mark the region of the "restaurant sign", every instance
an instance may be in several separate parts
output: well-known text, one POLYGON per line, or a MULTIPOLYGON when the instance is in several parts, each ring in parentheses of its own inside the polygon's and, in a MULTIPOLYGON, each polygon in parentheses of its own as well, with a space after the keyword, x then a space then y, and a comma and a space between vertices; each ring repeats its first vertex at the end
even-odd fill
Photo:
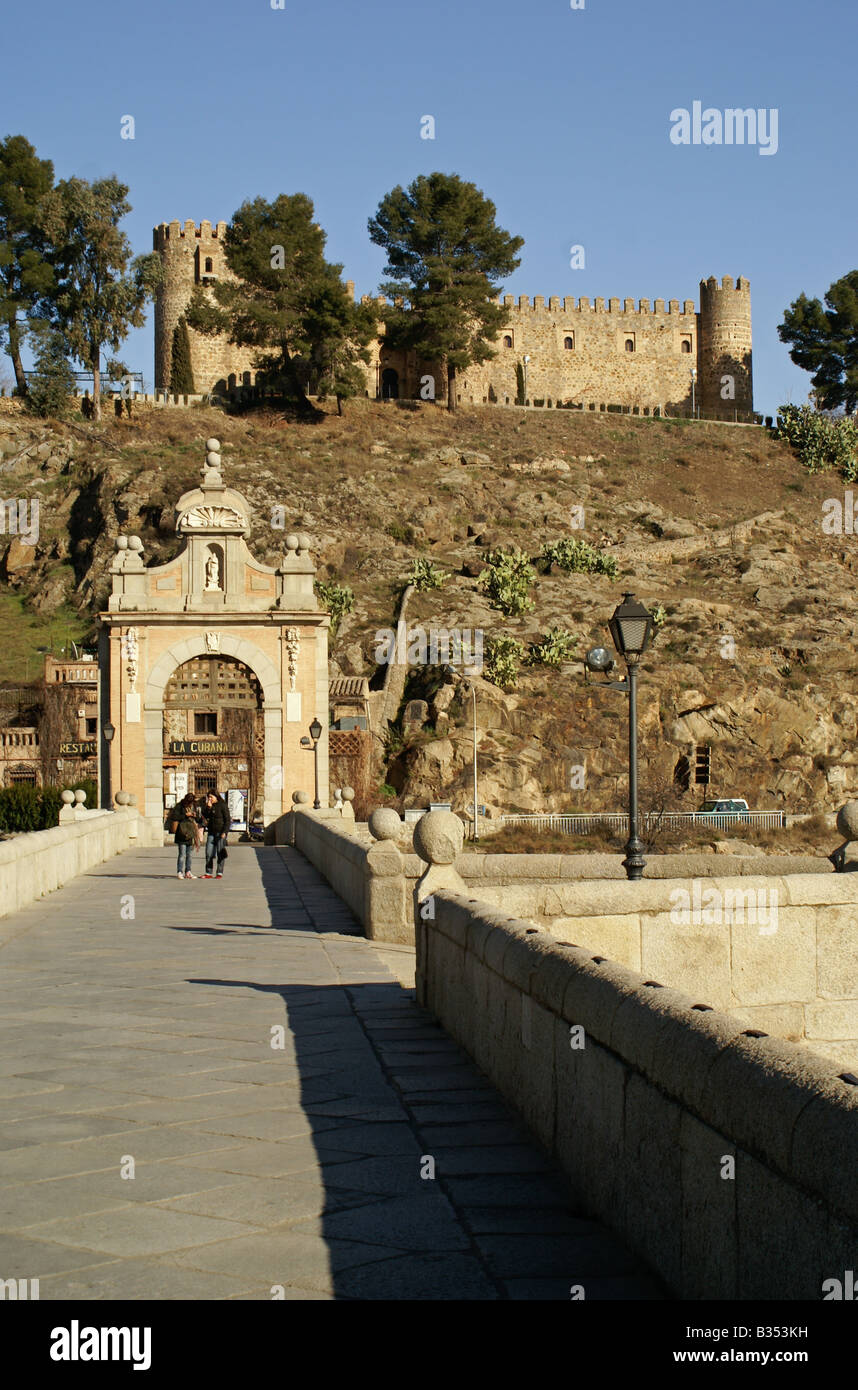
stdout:
POLYGON ((216 739, 202 739, 200 740, 172 740, 169 745, 169 754, 178 756, 201 755, 209 756, 214 755, 240 756, 242 750, 235 748, 227 743, 216 739))
POLYGON ((90 741, 65 741, 60 743, 59 750, 60 754, 64 756, 91 757, 96 757, 96 740, 90 741))

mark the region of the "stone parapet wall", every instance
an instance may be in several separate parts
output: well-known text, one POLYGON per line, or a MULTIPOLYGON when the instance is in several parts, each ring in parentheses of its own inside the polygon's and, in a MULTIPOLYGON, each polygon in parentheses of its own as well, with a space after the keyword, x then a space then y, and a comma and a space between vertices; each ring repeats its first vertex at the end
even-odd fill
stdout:
POLYGON ((0 917, 5 918, 63 885, 80 874, 133 846, 160 843, 160 839, 153 838, 136 810, 119 810, 112 812, 93 812, 75 823, 41 831, 18 835, 0 844, 0 880, 4 889, 0 901, 0 917))
POLYGON ((746 875, 739 877, 693 877, 638 882, 564 882, 536 887, 511 881, 477 890, 486 899, 547 928, 555 939, 576 943, 673 988, 695 991, 701 1000, 765 1031, 818 1049, 858 1072, 858 963, 853 944, 858 908, 858 878, 830 874, 746 875))
POLYGON ((858 1087, 839 1077, 837 1065, 786 1042, 753 1035, 741 1021, 702 1006, 706 1000, 655 985, 638 973, 569 944, 487 905, 441 891, 434 898, 435 918, 419 925, 417 970, 418 996, 508 1100, 567 1174, 588 1211, 607 1224, 684 1299, 820 1300, 823 1282, 854 1268, 858 1223, 858 1190, 853 1179, 858 1156, 858 1087))

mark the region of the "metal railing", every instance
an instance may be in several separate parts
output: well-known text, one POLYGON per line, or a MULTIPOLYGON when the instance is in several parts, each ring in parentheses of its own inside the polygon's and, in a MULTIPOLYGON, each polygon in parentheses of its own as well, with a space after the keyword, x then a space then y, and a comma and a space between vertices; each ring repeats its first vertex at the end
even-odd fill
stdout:
MULTIPOLYGON (((767 829, 779 829, 785 827, 786 817, 783 811, 748 811, 735 813, 719 812, 693 812, 641 813, 639 817, 641 829, 647 831, 657 828, 680 829, 698 826, 705 828, 730 829, 734 830, 749 825, 767 829)), ((503 825, 521 825, 537 830, 549 830, 569 834, 588 834, 601 825, 624 833, 628 827, 628 815, 623 813, 553 814, 522 814, 505 814, 501 819, 503 825)))

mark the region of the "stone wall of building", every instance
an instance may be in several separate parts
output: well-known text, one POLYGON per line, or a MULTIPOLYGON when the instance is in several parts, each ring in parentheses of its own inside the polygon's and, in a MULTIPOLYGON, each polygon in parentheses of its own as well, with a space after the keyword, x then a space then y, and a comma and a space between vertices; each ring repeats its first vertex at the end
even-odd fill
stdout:
MULTIPOLYGON (((184 222, 175 221, 158 225, 153 232, 153 249, 161 255, 164 264, 165 278, 155 300, 155 388, 160 391, 169 389, 173 337, 174 329, 187 309, 195 285, 212 283, 219 279, 232 278, 226 264, 224 245, 227 224, 221 220, 213 228, 210 222, 202 221, 198 227, 191 219, 184 222)), ((233 346, 225 337, 208 337, 189 329, 194 384, 197 392, 209 393, 222 382, 225 388, 239 384, 254 384, 256 379, 251 351, 233 346)))
MULTIPOLYGON (((695 405, 703 415, 748 421, 753 415, 750 287, 747 278, 700 281, 700 312, 693 301, 575 297, 505 296, 502 302, 509 312, 509 322, 494 344, 496 355, 484 364, 466 369, 458 378, 458 399, 465 404, 515 404, 517 395, 517 365, 526 366, 526 401, 599 408, 608 405, 687 416, 695 405)), ((224 252, 225 223, 174 222, 154 228, 154 249, 164 257, 165 280, 156 302, 156 390, 168 388, 173 328, 188 304, 194 284, 229 275, 224 252)), ((391 351, 384 343, 379 320, 379 340, 370 346, 371 360, 365 370, 366 392, 372 400, 393 394, 401 398, 446 398, 446 377, 441 364, 419 360, 414 352, 391 351)), ((208 392, 218 385, 255 384, 251 354, 220 340, 190 332, 196 391, 208 392)), ((362 296, 362 304, 378 303, 380 314, 386 300, 362 296)))

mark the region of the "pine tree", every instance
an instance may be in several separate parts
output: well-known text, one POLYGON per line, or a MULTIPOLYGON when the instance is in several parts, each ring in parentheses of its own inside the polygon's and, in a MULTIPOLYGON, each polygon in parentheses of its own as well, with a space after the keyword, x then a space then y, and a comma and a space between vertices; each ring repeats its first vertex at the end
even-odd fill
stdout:
POLYGON ((257 349, 255 364, 304 414, 311 411, 305 387, 327 371, 334 356, 339 360, 338 379, 344 381, 343 369, 361 358, 362 319, 340 278, 343 268, 324 259, 325 233, 315 221, 312 201, 305 194, 281 195, 270 203, 261 198, 243 204, 235 213, 226 234, 224 246, 228 268, 237 279, 218 280, 207 290, 196 286, 186 317, 191 328, 210 335, 226 333, 233 344, 257 349))
POLYGON ((385 313, 387 339, 391 346, 411 349, 427 361, 441 360, 446 366, 448 410, 456 410, 455 372, 495 356, 489 344, 508 322, 508 310, 496 303, 497 280, 511 273, 520 263, 516 254, 525 243, 497 226, 495 205, 473 184, 439 172, 416 178, 406 191, 400 185, 386 195, 368 226, 372 241, 385 249, 389 260, 384 272, 392 277, 380 290, 394 300, 403 296, 409 304, 395 305, 385 313))
POLYGON ((195 387, 192 367, 190 341, 186 319, 181 316, 173 332, 169 388, 171 393, 179 395, 195 394, 195 387))
POLYGON ((65 354, 65 347, 62 333, 54 329, 42 328, 31 332, 31 338, 36 349, 35 360, 27 395, 27 407, 35 414, 42 417, 62 418, 68 413, 70 402, 76 383, 73 372, 65 354))
POLYGON ((56 230, 54 240, 63 245, 58 254, 60 283, 57 298, 57 317, 70 353, 93 373, 93 418, 101 419, 101 353, 107 345, 116 352, 131 327, 143 327, 145 302, 152 297, 162 275, 160 256, 154 253, 131 260, 131 244, 117 223, 131 210, 127 198, 128 188, 113 177, 90 182, 75 177, 58 185, 55 206, 56 230))
POLYGON ((823 409, 843 407, 847 415, 853 414, 858 406, 858 270, 854 270, 831 285, 825 295, 826 309, 818 299, 809 300, 803 293, 785 312, 784 321, 777 329, 781 342, 793 344, 789 355, 794 363, 805 370, 814 372, 812 379, 818 406, 823 409))
POLYGON ((0 344, 4 345, 12 361, 18 394, 27 395, 27 382, 21 358, 21 347, 28 320, 32 322, 48 315, 51 296, 55 288, 55 276, 50 260, 50 243, 45 227, 44 214, 53 186, 53 163, 38 158, 34 148, 24 136, 9 136, 0 146, 0 344))

